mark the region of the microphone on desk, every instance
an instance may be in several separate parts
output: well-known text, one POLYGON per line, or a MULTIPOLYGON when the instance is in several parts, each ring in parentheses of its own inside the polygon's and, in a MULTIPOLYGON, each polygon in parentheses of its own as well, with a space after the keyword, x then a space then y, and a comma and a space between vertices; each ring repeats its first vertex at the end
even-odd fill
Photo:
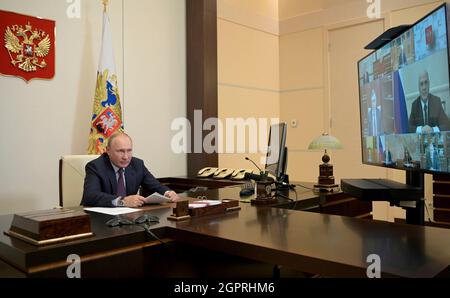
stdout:
POLYGON ((245 157, 245 159, 251 162, 255 165, 256 169, 257 167, 261 174, 262 173, 264 172, 262 170, 254 161, 247 157, 245 157))
POLYGON ((251 173, 245 173, 244 177, 245 179, 249 179, 257 181, 264 181, 275 182, 273 178, 272 177, 268 177, 267 174, 263 173, 259 175, 251 173))
POLYGON ((282 187, 288 187, 294 190, 295 186, 295 185, 282 181, 277 181, 271 177, 268 176, 268 172, 266 171, 264 172, 254 161, 247 157, 245 157, 245 159, 251 162, 257 167, 260 172, 260 174, 259 175, 250 173, 245 173, 244 178, 245 179, 249 179, 257 181, 267 181, 272 182, 282 187))
POLYGON ((259 175, 251 173, 245 173, 244 178, 247 179, 251 179, 257 181, 268 181, 273 182, 274 180, 273 178, 269 177, 267 171, 266 172, 262 171, 262 170, 254 161, 247 157, 245 157, 245 159, 251 162, 257 167, 260 172, 260 174, 259 175))

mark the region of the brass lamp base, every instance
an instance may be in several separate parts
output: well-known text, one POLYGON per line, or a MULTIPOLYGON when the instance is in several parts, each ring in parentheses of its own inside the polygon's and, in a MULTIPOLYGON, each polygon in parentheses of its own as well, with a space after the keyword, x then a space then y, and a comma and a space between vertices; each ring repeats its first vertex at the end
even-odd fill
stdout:
POLYGON ((333 174, 333 165, 328 163, 330 160, 329 156, 325 150, 325 154, 322 158, 323 164, 319 165, 319 171, 320 175, 318 178, 318 184, 314 185, 314 191, 319 192, 333 192, 333 191, 338 189, 339 185, 335 184, 335 180, 333 174))

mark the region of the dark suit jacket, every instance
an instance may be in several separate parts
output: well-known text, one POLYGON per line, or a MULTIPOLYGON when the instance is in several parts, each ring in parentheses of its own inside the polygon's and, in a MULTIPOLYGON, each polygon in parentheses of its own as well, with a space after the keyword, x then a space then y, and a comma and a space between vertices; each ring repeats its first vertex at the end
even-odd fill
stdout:
MULTIPOLYGON (((96 159, 88 163, 85 168, 86 172, 84 183, 84 190, 81 205, 87 206, 108 207, 113 207, 112 201, 118 197, 116 194, 117 188, 117 182, 116 175, 107 154, 105 153, 96 159)), ((160 184, 148 170, 141 159, 133 157, 129 165, 125 170, 126 191, 128 196, 137 194, 140 186, 151 192, 157 192, 163 195, 169 188, 160 184)))
MULTIPOLYGON (((450 129, 450 123, 448 118, 443 109, 441 101, 439 97, 429 94, 428 103, 428 125, 432 127, 438 126, 440 131, 446 131, 450 129)), ((412 133, 416 132, 416 128, 419 126, 424 126, 423 112, 421 102, 420 96, 412 103, 411 113, 409 119, 409 131, 412 133)))

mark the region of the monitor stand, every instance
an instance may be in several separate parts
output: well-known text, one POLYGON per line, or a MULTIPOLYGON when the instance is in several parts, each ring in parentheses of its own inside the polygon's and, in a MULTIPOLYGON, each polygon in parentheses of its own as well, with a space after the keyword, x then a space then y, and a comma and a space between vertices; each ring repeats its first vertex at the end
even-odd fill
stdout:
POLYGON ((410 224, 423 225, 424 223, 424 174, 420 172, 408 171, 406 173, 406 184, 386 179, 341 179, 341 188, 343 192, 359 199, 367 201, 388 201, 391 206, 396 206, 401 207, 406 210, 406 223, 410 224))
POLYGON ((285 188, 289 189, 289 176, 287 174, 283 174, 278 180, 279 181, 276 181, 280 183, 279 188, 285 188))
POLYGON ((406 184, 420 189, 420 200, 415 201, 415 208, 404 208, 406 211, 406 222, 412 224, 420 225, 424 225, 424 214, 425 210, 424 209, 425 204, 424 187, 425 189, 424 180, 424 173, 416 171, 406 171, 406 184))
POLYGON ((286 195, 290 194, 289 193, 289 189, 293 186, 290 185, 289 178, 288 174, 286 174, 287 168, 288 153, 288 149, 285 145, 284 149, 283 160, 280 161, 281 172, 279 177, 277 177, 276 186, 276 194, 280 193, 286 195))

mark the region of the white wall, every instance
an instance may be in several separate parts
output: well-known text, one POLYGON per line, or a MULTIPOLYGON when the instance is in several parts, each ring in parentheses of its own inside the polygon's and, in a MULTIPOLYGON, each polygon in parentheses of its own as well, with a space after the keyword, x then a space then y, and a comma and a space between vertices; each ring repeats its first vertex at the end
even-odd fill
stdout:
POLYGON ((186 117, 186 35, 185 0, 126 0, 124 24, 125 34, 124 46, 125 62, 125 130, 134 137, 134 143, 135 155, 144 159, 152 172, 157 177, 177 176, 186 175, 187 171, 187 159, 185 154, 173 154, 171 148, 171 138, 177 133, 170 130, 172 120, 178 117, 186 117))
MULTIPOLYGON (((224 124, 223 128, 232 131, 234 127, 226 125, 226 118, 259 119, 265 119, 270 127, 270 118, 279 118, 279 37, 271 32, 277 31, 277 26, 272 26, 275 21, 277 11, 274 6, 275 1, 249 0, 245 1, 229 0, 218 0, 218 22, 217 26, 218 50, 218 117, 224 124)), ((245 153, 219 154, 219 167, 240 168, 255 168, 252 164, 244 159, 246 155, 261 165, 261 159, 266 155, 262 153, 252 153, 249 144, 250 139, 255 140, 246 133, 245 140, 246 147, 245 153)), ((258 143, 267 144, 267 138, 258 137, 258 143)), ((257 126, 263 133, 267 133, 267 127, 257 126)), ((236 151, 237 137, 237 132, 233 138, 236 151)), ((227 146, 227 141, 224 135, 224 146, 227 146)), ((265 146, 259 149, 265 150, 265 146)))
MULTIPOLYGON (((1 0, 0 9, 56 20, 56 74, 52 80, 33 80, 27 84, 20 78, 0 76, 0 131, 2 139, 0 150, 0 214, 50 208, 58 205, 58 159, 63 154, 86 154, 100 46, 103 7, 100 1, 81 0, 81 18, 69 19, 66 14, 69 3, 59 0, 17 1, 1 0)), ((185 38, 185 1, 173 0, 154 0, 150 1, 130 0, 112 0, 108 8, 113 35, 116 67, 118 75, 120 94, 123 102, 125 129, 134 138, 135 154, 146 161, 151 171, 157 176, 186 175, 186 156, 173 154, 170 149, 170 124, 174 117, 186 117, 185 38)))
POLYGON ((323 152, 313 152, 307 150, 309 143, 315 138, 325 131, 324 126, 324 85, 325 69, 323 32, 322 28, 316 28, 311 30, 301 31, 292 34, 280 36, 280 116, 281 120, 288 123, 287 143, 288 151, 288 173, 291 181, 307 181, 316 182, 323 152), (293 120, 298 126, 292 125, 293 120))

